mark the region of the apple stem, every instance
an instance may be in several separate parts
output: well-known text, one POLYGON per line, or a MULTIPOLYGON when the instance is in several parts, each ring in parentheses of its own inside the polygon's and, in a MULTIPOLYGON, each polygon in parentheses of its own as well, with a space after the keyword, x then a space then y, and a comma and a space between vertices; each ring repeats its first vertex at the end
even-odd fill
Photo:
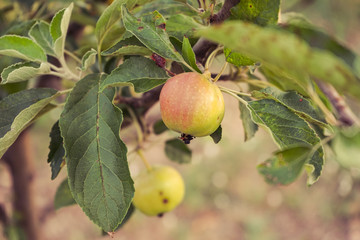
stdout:
POLYGON ((136 129, 138 140, 137 138, 138 144, 138 145, 136 149, 136 152, 140 157, 146 167, 148 171, 151 171, 151 166, 145 157, 143 152, 142 147, 144 140, 144 136, 138 119, 134 111, 129 107, 128 110, 131 117, 133 119, 134 125, 136 129))
POLYGON ((244 96, 251 97, 251 94, 239 92, 235 90, 230 89, 223 87, 219 86, 219 88, 221 91, 226 93, 232 96, 238 100, 245 105, 248 105, 247 101, 246 101, 239 96, 240 95, 244 96))
POLYGON ((206 61, 205 66, 205 71, 208 71, 209 67, 211 66, 214 59, 218 52, 223 49, 223 47, 219 47, 217 48, 211 53, 206 61))
POLYGON ((221 76, 225 70, 228 64, 228 62, 225 62, 221 70, 218 74, 214 79, 213 82, 215 83, 221 76))
POLYGON ((253 96, 249 93, 242 92, 235 90, 227 88, 222 86, 218 86, 221 91, 226 92, 231 92, 235 94, 245 96, 251 97, 253 96))
POLYGON ((266 81, 254 79, 241 79, 241 81, 243 81, 251 85, 262 88, 271 87, 275 87, 275 88, 277 87, 273 84, 266 81))
POLYGON ((130 107, 128 107, 128 111, 130 115, 133 120, 134 126, 136 130, 137 134, 137 139, 139 148, 141 148, 144 140, 144 137, 142 129, 135 113, 130 107))
POLYGON ((152 169, 151 165, 149 163, 145 157, 142 149, 140 148, 139 147, 136 151, 137 153, 140 157, 148 171, 151 171, 152 169))

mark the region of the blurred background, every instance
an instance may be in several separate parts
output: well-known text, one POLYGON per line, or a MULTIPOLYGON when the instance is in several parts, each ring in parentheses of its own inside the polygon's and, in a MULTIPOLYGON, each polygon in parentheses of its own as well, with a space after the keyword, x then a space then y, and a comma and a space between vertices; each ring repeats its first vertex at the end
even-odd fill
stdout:
MULTIPOLYGON (((215 145, 210 137, 195 139, 189 146, 193 151, 192 163, 181 165, 170 162, 164 154, 164 142, 171 137, 178 136, 174 133, 165 133, 159 136, 150 136, 144 152, 151 164, 169 164, 180 170, 185 180, 187 194, 182 204, 172 212, 166 214, 162 217, 148 217, 137 211, 132 216, 130 220, 114 235, 114 239, 125 240, 146 240, 150 239, 165 240, 216 240, 220 239, 235 240, 360 240, 360 171, 356 169, 344 169, 337 163, 334 155, 328 148, 326 152, 326 163, 320 180, 311 187, 306 187, 306 175, 304 174, 295 182, 287 186, 274 186, 267 184, 255 167, 270 156, 277 148, 269 135, 261 128, 249 142, 244 142, 244 135, 237 101, 225 95, 226 112, 223 124, 223 137, 220 143, 215 145)), ((50 129, 60 114, 60 110, 54 110, 41 118, 29 131, 29 152, 35 160, 34 189, 34 207, 40 220, 40 229, 43 239, 56 240, 79 240, 112 239, 108 236, 103 236, 101 230, 93 224, 77 205, 62 208, 55 211, 53 203, 57 187, 67 176, 65 168, 54 181, 50 180, 51 174, 47 159, 50 129)), ((360 0, 355 0, 282 0, 282 12, 296 11, 308 17, 314 24, 323 28, 360 55, 360 0)), ((14 199, 12 192, 12 183, 9 169, 0 160, 0 203, 7 213, 11 213, 11 205, 14 199)), ((128 158, 132 175, 136 176, 144 167, 140 159, 134 154, 130 154, 128 158)), ((121 132, 121 137, 131 148, 135 141, 135 130, 130 127, 121 132)), ((150 120, 159 115, 159 105, 156 105, 147 116, 150 120)), ((0 224, 0 239, 6 239, 2 234, 3 228, 0 224)), ((219 83, 230 88, 232 83, 219 83)), ((0 8, 4 7, 6 1, 0 3, 0 8)), ((7 60, 0 56, 0 62, 7 60)))

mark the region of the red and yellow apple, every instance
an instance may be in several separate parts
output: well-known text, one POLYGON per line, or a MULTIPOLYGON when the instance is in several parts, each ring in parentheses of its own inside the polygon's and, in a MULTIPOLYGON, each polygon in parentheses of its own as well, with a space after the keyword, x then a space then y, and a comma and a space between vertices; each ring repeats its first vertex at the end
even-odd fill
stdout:
POLYGON ((196 137, 200 137, 210 135, 219 127, 224 115, 224 109, 225 109, 223 96, 216 84, 212 82, 210 78, 198 73, 192 72, 187 73, 181 73, 167 80, 162 89, 160 96, 160 108, 163 121, 168 128, 175 131, 196 137))

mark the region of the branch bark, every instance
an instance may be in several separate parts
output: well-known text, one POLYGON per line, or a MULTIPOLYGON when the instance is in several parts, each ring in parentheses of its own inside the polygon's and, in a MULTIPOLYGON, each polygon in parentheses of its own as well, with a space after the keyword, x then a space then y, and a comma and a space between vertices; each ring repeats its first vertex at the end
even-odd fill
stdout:
MULTIPOLYGON (((202 64, 204 66, 207 59, 211 52, 215 50, 218 45, 219 44, 210 41, 203 38, 200 38, 196 44, 194 45, 193 49, 196 56, 197 62, 202 64)), ((226 20, 226 19, 230 17, 231 11, 230 13, 231 8, 238 4, 241 0, 225 0, 224 4, 218 13, 210 17, 210 23, 213 24, 219 24, 226 20)))
POLYGON ((341 96, 340 95, 332 85, 320 81, 316 81, 319 87, 322 91, 328 98, 335 109, 337 113, 339 122, 340 122, 342 126, 352 126, 356 124, 356 125, 360 126, 360 124, 359 120, 346 103, 345 99, 341 96))
POLYGON ((222 22, 228 18, 230 17, 231 11, 230 13, 231 8, 238 4, 241 1, 239 0, 225 0, 224 4, 219 12, 210 17, 210 23, 215 24, 221 23, 222 22))
POLYGON ((149 91, 144 93, 140 98, 129 97, 125 97, 121 96, 120 95, 116 96, 115 101, 116 102, 120 104, 125 104, 133 108, 144 108, 145 113, 146 111, 146 110, 150 109, 159 99, 160 91, 161 93, 162 86, 159 86, 149 91))
POLYGON ((13 223, 25 232, 28 240, 36 240, 40 239, 38 219, 34 206, 34 197, 33 192, 34 174, 33 151, 31 147, 31 139, 28 128, 22 132, 18 138, 10 148, 6 152, 3 157, 4 162, 9 166, 11 173, 13 183, 14 199, 13 206, 14 212, 13 223))

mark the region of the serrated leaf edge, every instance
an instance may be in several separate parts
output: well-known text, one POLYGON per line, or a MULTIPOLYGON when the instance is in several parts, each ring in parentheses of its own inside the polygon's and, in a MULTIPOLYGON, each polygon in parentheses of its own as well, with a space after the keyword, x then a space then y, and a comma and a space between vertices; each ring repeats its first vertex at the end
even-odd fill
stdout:
MULTIPOLYGON (((254 119, 253 115, 255 111, 253 110, 249 104, 246 104, 247 108, 250 110, 251 114, 251 119, 256 123, 261 126, 270 134, 273 139, 274 143, 280 148, 278 149, 283 149, 283 148, 277 141, 274 134, 268 126, 264 123, 260 117, 256 115, 262 122, 263 123, 257 123, 254 119)), ((321 169, 320 173, 318 177, 313 179, 312 177, 313 177, 312 173, 314 172, 315 168, 313 165, 308 162, 311 158, 311 156, 309 156, 306 164, 304 165, 311 166, 311 168, 307 167, 306 170, 308 174, 308 178, 307 182, 308 186, 312 185, 314 183, 318 180, 322 173, 323 169, 323 167, 321 169)), ((316 132, 305 119, 293 112, 296 116, 297 116, 303 121, 304 121, 309 128, 314 134, 318 140, 318 144, 320 144, 318 148, 313 154, 321 148, 322 149, 324 148, 321 144, 321 140, 317 133, 316 132)), ((325 163, 325 153, 323 150, 323 154, 324 152, 322 167, 325 163)), ((313 144, 303 141, 305 142, 314 147, 313 144)))

